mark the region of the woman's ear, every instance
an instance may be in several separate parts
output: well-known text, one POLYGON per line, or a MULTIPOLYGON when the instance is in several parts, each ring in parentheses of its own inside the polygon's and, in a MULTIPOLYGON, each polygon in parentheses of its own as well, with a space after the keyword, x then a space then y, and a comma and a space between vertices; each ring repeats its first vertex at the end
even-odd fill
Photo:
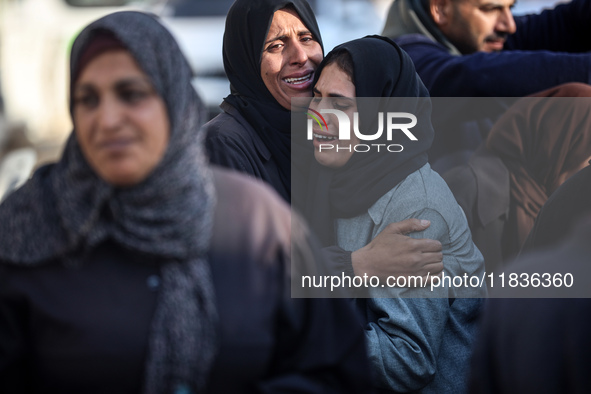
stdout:
POLYGON ((453 4, 452 5, 453 0, 430 0, 430 4, 429 8, 430 10, 431 16, 436 25, 440 28, 447 26, 451 20, 450 16, 451 16, 453 4))

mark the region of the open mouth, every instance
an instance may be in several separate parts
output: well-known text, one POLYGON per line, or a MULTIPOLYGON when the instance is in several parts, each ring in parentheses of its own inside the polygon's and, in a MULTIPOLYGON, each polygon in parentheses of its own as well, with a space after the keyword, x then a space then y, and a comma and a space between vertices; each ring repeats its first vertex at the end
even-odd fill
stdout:
POLYGON ((296 78, 285 78, 282 80, 286 82, 286 83, 294 85, 298 85, 306 83, 310 81, 313 75, 313 72, 310 73, 304 76, 296 78))
POLYGON ((339 139, 335 136, 330 136, 313 133, 314 138, 324 142, 325 141, 333 141, 339 139))
POLYGON ((119 139, 108 140, 101 142, 98 146, 98 148, 104 150, 113 152, 114 151, 118 151, 126 149, 134 143, 134 140, 131 138, 117 138, 119 139))

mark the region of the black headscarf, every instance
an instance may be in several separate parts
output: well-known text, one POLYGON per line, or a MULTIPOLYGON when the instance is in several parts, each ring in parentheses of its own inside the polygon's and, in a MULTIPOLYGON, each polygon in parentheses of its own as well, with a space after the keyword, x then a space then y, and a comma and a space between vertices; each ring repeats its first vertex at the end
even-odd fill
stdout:
MULTIPOLYGON (((128 249, 153 256, 161 263, 162 284, 152 322, 145 372, 144 393, 170 393, 184 387, 197 391, 203 388, 215 353, 217 317, 210 268, 206 259, 212 227, 214 200, 213 185, 201 143, 202 136, 197 132, 202 122, 203 105, 191 85, 191 69, 172 36, 153 16, 136 12, 120 12, 101 18, 84 29, 73 44, 70 66, 70 75, 80 75, 79 62, 88 45, 103 34, 114 36, 126 48, 149 79, 166 105, 170 127, 170 140, 163 159, 146 179, 137 185, 125 188, 116 188, 102 180, 89 165, 81 150, 75 132, 70 135, 62 157, 58 163, 41 168, 28 183, 7 198, 0 208, 0 260, 13 264, 33 266, 56 260, 69 264, 84 264, 84 255, 108 238, 128 249)), ((74 105, 70 97, 71 112, 74 105)), ((75 81, 71 80, 71 92, 75 81)))
POLYGON ((291 130, 290 111, 282 107, 267 89, 261 76, 261 60, 265 42, 275 11, 279 10, 291 5, 295 10, 302 21, 322 47, 322 42, 315 16, 308 3, 304 0, 237 0, 228 12, 223 43, 223 57, 225 70, 231 85, 231 94, 224 100, 237 109, 259 135, 278 163, 281 178, 286 190, 291 190, 290 163, 291 159, 290 148, 291 143, 290 134, 291 130))
MULTIPOLYGON (((411 141, 401 132, 393 133, 393 141, 386 140, 385 124, 383 134, 379 139, 369 142, 375 144, 399 144, 405 146, 401 153, 392 153, 382 148, 378 153, 376 148, 366 153, 354 153, 348 162, 341 168, 331 169, 314 162, 311 171, 305 210, 307 218, 325 245, 334 244, 334 219, 353 217, 366 212, 375 202, 409 175, 427 163, 427 151, 430 147, 433 139, 433 129, 431 123, 431 108, 428 92, 416 72, 410 57, 391 40, 380 36, 369 36, 336 46, 331 53, 335 51, 347 51, 352 59, 356 96, 381 98, 377 106, 358 101, 358 111, 360 115, 360 131, 367 134, 377 131, 378 112, 386 112, 396 110, 396 112, 409 112, 417 117, 419 123, 410 130, 418 141, 411 141)), ((325 65, 324 60, 316 71, 315 85, 325 65)))

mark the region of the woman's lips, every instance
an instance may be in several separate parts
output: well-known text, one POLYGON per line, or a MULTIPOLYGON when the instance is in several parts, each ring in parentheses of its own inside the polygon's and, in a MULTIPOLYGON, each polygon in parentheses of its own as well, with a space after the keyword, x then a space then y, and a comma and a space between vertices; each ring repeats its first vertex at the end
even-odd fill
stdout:
POLYGON ((326 133, 322 133, 313 131, 313 145, 317 148, 322 144, 338 144, 339 141, 338 136, 332 135, 326 133))
POLYGON ((286 78, 282 78, 282 82, 289 86, 289 88, 297 90, 310 90, 313 80, 314 72, 310 72, 300 76, 293 76, 286 78))
POLYGON ((98 148, 103 151, 107 153, 120 153, 124 151, 130 147, 134 142, 134 138, 119 138, 117 139, 104 141, 98 144, 98 148))

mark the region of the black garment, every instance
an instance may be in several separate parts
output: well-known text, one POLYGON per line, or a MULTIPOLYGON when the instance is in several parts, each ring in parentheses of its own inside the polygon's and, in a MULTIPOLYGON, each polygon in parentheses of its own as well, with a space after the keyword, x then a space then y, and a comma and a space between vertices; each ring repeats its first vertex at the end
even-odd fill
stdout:
MULTIPOLYGON (((346 301, 337 299, 291 299, 290 294, 290 249, 309 248, 306 240, 296 237, 290 247, 290 213, 288 208, 267 188, 233 174, 215 171, 217 199, 212 245, 209 255, 219 317, 219 350, 213 363, 207 393, 283 392, 292 391, 316 393, 367 392, 369 385, 362 329, 346 301)), ((58 258, 33 268, 0 264, 0 393, 141 393, 150 324, 162 285, 161 258, 128 250, 112 241, 106 241, 89 252, 82 265, 67 267, 58 258)))
MULTIPOLYGON (((477 341, 473 355, 468 392, 473 394, 544 393, 591 393, 591 374, 589 374, 591 343, 589 333, 591 329, 591 299, 532 299, 490 299, 484 313, 480 339, 477 341)), ((581 256, 579 263, 588 264, 581 256)))
POLYGON ((588 280, 590 273, 589 257, 591 253, 591 217, 587 217, 564 241, 552 248, 538 251, 522 256, 510 266, 509 273, 543 273, 570 272, 574 278, 572 287, 508 287, 504 287, 505 297, 531 297, 529 298, 499 298, 489 299, 483 313, 479 335, 474 347, 469 384, 469 393, 587 393, 591 392, 591 376, 589 369, 591 362, 591 298, 572 298, 589 296, 588 280), (550 296, 565 297, 569 298, 541 298, 550 296))
MULTIPOLYGON (((273 156, 280 177, 279 192, 282 196, 290 196, 291 184, 291 142, 290 138, 291 128, 291 113, 277 102, 267 88, 261 76, 261 58, 266 37, 273 18, 274 12, 287 6, 293 7, 302 21, 322 47, 321 37, 313 11, 305 0, 236 0, 227 15, 223 44, 223 52, 224 68, 231 85, 231 94, 223 100, 233 106, 246 120, 273 156)), ((227 163, 223 161, 217 162, 212 154, 213 163, 223 165, 227 163)), ((215 148, 210 144, 210 149, 221 150, 222 146, 215 148)))
POLYGON ((576 173, 558 188, 549 198, 540 211, 537 217, 533 228, 525 242, 522 248, 522 253, 531 250, 545 247, 549 247, 558 243, 570 233, 574 225, 591 211, 591 165, 576 173))
MULTIPOLYGON (((278 164, 275 158, 266 147, 264 143, 240 113, 225 101, 220 106, 224 111, 206 125, 208 133, 206 137, 205 143, 211 162, 224 167, 233 169, 266 182, 286 200, 290 201, 290 192, 281 181, 278 164)), ((332 247, 322 249, 327 266, 327 271, 339 274, 343 272, 348 276, 354 275, 351 258, 351 252, 332 245, 332 247)))
MULTIPOLYGON (((260 75, 260 59, 265 39, 275 11, 290 4, 294 6, 303 22, 310 30, 322 47, 322 42, 314 15, 306 2, 302 0, 295 1, 269 0, 258 1, 240 0, 235 3, 226 20, 226 31, 224 37, 224 65, 231 84, 232 94, 225 99, 221 106, 223 112, 202 127, 206 134, 205 146, 211 163, 230 168, 262 180, 271 185, 286 201, 291 202, 292 196, 291 190, 292 178, 299 175, 298 179, 305 179, 308 174, 291 174, 290 151, 291 114, 277 103, 265 86, 260 75)), ((325 250, 330 265, 336 273, 345 272, 352 275, 351 253, 336 246, 325 250)))
POLYGON ((470 158, 467 164, 453 168, 442 175, 465 214, 469 224, 473 240, 484 257, 487 272, 502 270, 504 260, 509 257, 503 246, 503 233, 508 220, 511 203, 510 192, 510 180, 509 171, 500 158, 481 146, 470 158))
POLYGON ((160 276, 158 265, 154 258, 129 251, 112 241, 106 241, 89 253, 83 265, 66 267, 56 259, 36 268, 0 265, 0 363, 0 393, 139 393, 144 373, 150 323, 154 312, 160 276))
POLYGON ((392 139, 388 140, 385 132, 373 143, 400 144, 406 147, 402 152, 396 153, 375 150, 365 153, 354 153, 345 165, 337 169, 329 169, 313 160, 308 189, 308 197, 302 210, 314 229, 325 245, 333 244, 333 223, 335 218, 353 217, 364 213, 380 198, 409 175, 427 163, 427 153, 433 138, 433 130, 430 117, 431 107, 427 90, 416 73, 410 57, 393 42, 385 37, 369 36, 342 44, 334 48, 316 70, 315 83, 318 79, 330 55, 342 51, 350 54, 353 64, 353 76, 357 98, 368 97, 381 98, 378 104, 357 100, 357 110, 359 114, 359 128, 362 133, 367 134, 375 133, 378 128, 378 113, 399 112, 408 112, 417 117, 417 124, 411 131, 418 141, 411 141, 402 133, 394 133, 392 139))
POLYGON ((224 112, 217 116, 205 125, 207 133, 205 144, 210 160, 214 164, 233 169, 264 181, 276 190, 285 201, 290 201, 290 188, 283 183, 280 172, 280 165, 275 154, 274 156, 260 136, 236 108, 224 101, 220 106, 224 112))

